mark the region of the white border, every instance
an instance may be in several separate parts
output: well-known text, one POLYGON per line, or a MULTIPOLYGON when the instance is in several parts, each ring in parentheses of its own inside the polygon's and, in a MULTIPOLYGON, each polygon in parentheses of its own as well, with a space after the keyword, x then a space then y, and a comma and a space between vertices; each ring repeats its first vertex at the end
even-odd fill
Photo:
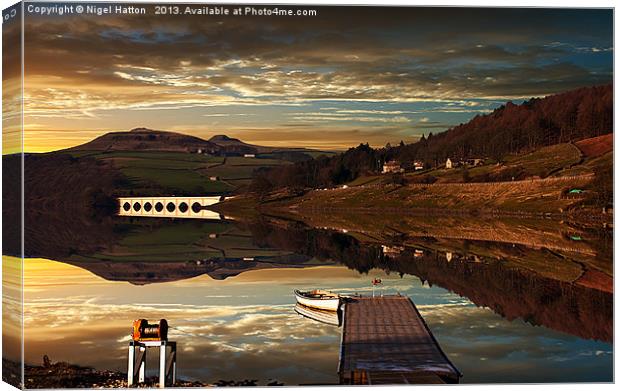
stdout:
MULTIPOLYGON (((160 3, 201 3, 224 4, 290 4, 313 5, 364 5, 429 6, 520 7, 548 7, 571 8, 615 8, 615 2, 607 0, 592 0, 588 1, 568 0, 523 0, 519 1, 511 0, 480 0, 476 1, 458 0, 443 1, 439 0, 427 0, 423 1, 411 0, 389 0, 385 1, 353 0, 306 0, 302 1, 286 0, 271 1, 267 0, 257 0, 243 1, 235 0, 205 1, 187 0, 183 1, 169 0, 160 3)), ((589 390, 594 387, 598 389, 616 389, 614 384, 582 384, 568 383, 566 384, 552 384, 542 386, 547 390, 569 391, 576 390, 589 390)), ((472 389, 495 389, 499 387, 503 390, 532 390, 542 385, 504 385, 490 384, 488 385, 460 385, 459 388, 472 389)), ((360 388, 342 386, 336 387, 304 387, 304 389, 337 390, 351 390, 360 388)), ((3 10, 18 1, 6 0, 0 0, 0 5, 3 10)), ((614 49, 614 86, 617 78, 617 51, 614 49)), ((381 387, 372 387, 373 390, 388 390, 394 387, 409 389, 414 387, 403 386, 381 387)), ((0 383, 0 391, 16 390, 5 383, 0 383)), ((614 118, 618 111, 619 104, 614 91, 614 118)), ((616 29, 615 10, 614 12, 614 42, 618 41, 618 29, 616 29)), ((133 1, 121 1, 125 3, 153 3, 153 1, 135 0, 133 1)), ((432 390, 434 386, 415 386, 416 390, 432 390)), ((614 377, 618 372, 618 362, 614 355, 614 377)), ((614 182, 614 194, 618 194, 620 183, 614 182)), ((619 249, 614 245, 614 259, 618 259, 619 249)), ((614 314, 618 312, 618 300, 614 300, 614 314)), ((617 167, 619 159, 617 154, 614 159, 614 167, 617 167)), ((614 323, 614 336, 618 331, 618 325, 614 323)), ((616 278, 614 292, 618 291, 618 282, 616 278)), ((617 129, 617 121, 614 121, 614 133, 617 129)), ((0 193, 3 185, 0 180, 0 193)), ((0 229, 0 244, 1 242, 1 227, 0 229)), ((79 1, 72 1, 76 3, 83 3, 79 1)), ((0 42, 0 53, 2 47, 0 42)), ((616 234, 614 233, 614 243, 616 234)))

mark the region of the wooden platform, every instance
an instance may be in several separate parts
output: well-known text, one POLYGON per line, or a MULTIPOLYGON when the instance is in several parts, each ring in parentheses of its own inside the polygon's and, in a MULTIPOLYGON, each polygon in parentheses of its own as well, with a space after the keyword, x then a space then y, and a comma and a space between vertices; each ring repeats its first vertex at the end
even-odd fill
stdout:
POLYGON ((407 296, 385 296, 376 298, 367 297, 351 298, 345 303, 339 370, 340 384, 412 384, 457 383, 461 375, 445 355, 413 303, 407 296))

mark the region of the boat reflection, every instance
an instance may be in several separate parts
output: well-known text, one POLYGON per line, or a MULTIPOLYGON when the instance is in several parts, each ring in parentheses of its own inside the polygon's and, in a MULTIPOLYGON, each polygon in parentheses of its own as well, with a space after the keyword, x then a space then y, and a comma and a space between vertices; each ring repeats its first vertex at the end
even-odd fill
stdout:
POLYGON ((342 312, 340 309, 337 311, 329 311, 316 309, 305 306, 297 303, 294 309, 298 314, 309 319, 326 324, 338 327, 340 327, 342 323, 342 312))

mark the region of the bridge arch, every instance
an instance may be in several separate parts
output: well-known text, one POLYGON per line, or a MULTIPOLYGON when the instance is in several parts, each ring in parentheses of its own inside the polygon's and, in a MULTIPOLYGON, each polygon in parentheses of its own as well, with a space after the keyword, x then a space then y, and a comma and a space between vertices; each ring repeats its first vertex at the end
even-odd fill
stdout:
POLYGON ((134 196, 132 197, 122 197, 118 198, 119 206, 118 216, 158 217, 189 218, 216 219, 220 218, 218 213, 205 208, 221 201, 222 197, 218 196, 205 196, 183 197, 169 196, 171 197, 146 197, 134 196))

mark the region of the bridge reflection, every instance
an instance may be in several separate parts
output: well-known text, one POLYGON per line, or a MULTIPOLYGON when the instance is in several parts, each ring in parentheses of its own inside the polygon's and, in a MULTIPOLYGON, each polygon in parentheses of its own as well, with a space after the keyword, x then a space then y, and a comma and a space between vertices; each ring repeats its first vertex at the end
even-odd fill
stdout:
POLYGON ((120 206, 118 215, 122 216, 145 217, 163 217, 184 218, 207 219, 220 219, 221 217, 219 213, 206 209, 206 208, 219 202, 223 198, 219 196, 191 197, 177 197, 172 196, 168 197, 123 197, 117 198, 120 206))

